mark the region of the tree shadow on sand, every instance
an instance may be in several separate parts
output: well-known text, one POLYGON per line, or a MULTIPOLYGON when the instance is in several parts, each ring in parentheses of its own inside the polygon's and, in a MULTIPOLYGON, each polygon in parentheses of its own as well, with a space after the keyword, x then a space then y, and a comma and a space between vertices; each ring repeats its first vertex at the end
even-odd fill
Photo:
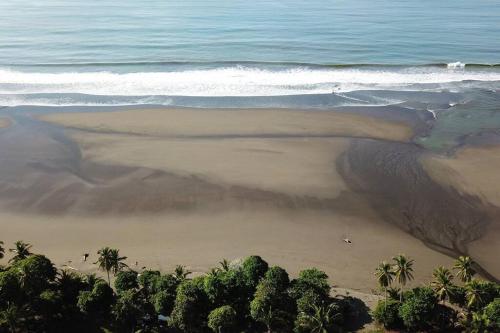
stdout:
POLYGON ((342 296, 340 297, 346 308, 345 314, 348 313, 348 315, 345 319, 344 329, 349 332, 354 332, 360 330, 367 324, 371 323, 373 320, 370 314, 370 309, 361 299, 351 296, 342 296))

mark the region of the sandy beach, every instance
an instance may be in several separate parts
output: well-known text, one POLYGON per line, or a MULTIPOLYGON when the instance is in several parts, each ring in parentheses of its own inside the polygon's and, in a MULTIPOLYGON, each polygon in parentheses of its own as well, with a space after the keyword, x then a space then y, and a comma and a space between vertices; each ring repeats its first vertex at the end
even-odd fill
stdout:
MULTIPOLYGON (((314 266, 326 271, 336 286, 372 293, 376 288, 373 271, 378 262, 400 253, 407 254, 416 260, 415 285, 430 281, 433 267, 451 264, 454 250, 446 245, 456 233, 446 233, 447 224, 440 225, 429 215, 429 227, 418 233, 413 220, 400 224, 395 211, 403 203, 418 200, 424 203, 411 214, 441 214, 441 206, 462 206, 462 196, 446 192, 448 187, 469 195, 486 195, 492 204, 496 201, 494 186, 478 178, 469 165, 475 159, 460 152, 452 158, 423 154, 410 143, 416 122, 406 110, 392 110, 395 119, 385 116, 376 118, 362 113, 288 110, 143 109, 105 112, 53 112, 37 116, 22 116, 6 131, 0 145, 5 161, 0 178, 0 203, 3 207, 0 222, 7 245, 20 238, 33 243, 36 250, 48 254, 61 268, 65 265, 84 272, 96 272, 93 256, 85 264, 80 257, 85 252, 93 254, 102 246, 113 246, 129 257, 128 264, 139 269, 144 266, 168 271, 178 264, 187 265, 191 271, 204 272, 224 258, 234 260, 256 253, 296 274, 303 268, 314 266), (384 158, 396 154, 409 164, 400 177, 384 158), (422 178, 421 185, 405 190, 404 180, 413 178, 412 172, 422 178), (369 195, 388 199, 389 203, 375 199, 369 195), (381 187, 375 180, 394 185, 381 187), (445 196, 447 202, 431 196, 445 196), (426 169, 431 178, 421 175, 426 169), (422 159, 423 170, 417 167, 422 159), (397 197, 391 200, 392 190, 397 197)), ((464 239, 463 244, 490 273, 497 274, 498 269, 489 251, 498 244, 494 238, 487 242, 464 239)), ((476 210, 459 212, 474 216, 476 210)), ((474 157, 483 151, 479 148, 474 148, 474 157)))
MULTIPOLYGON (((8 244, 20 238, 32 242, 37 250, 51 256, 59 266, 66 265, 82 271, 96 271, 92 256, 86 264, 80 261, 84 252, 94 253, 102 246, 118 247, 129 259, 128 264, 168 270, 181 263, 196 272, 205 272, 223 258, 234 259, 257 254, 295 274, 307 267, 315 266, 326 271, 335 285, 370 292, 377 288, 372 272, 379 261, 403 252, 417 260, 414 285, 430 280, 433 266, 450 264, 451 258, 428 248, 419 240, 381 218, 366 200, 349 188, 335 165, 356 138, 406 143, 413 134, 409 123, 357 114, 317 111, 277 110, 224 110, 164 109, 85 113, 52 113, 39 117, 45 122, 32 127, 31 131, 40 135, 35 144, 31 141, 23 151, 44 151, 37 163, 15 171, 21 175, 16 189, 12 182, 2 186, 4 212, 0 217, 0 224, 4 231, 4 241, 8 244), (56 129, 42 127, 48 123, 57 125, 56 129), (47 132, 55 131, 51 136, 43 136, 47 132), (348 237, 353 243, 344 243, 348 237)), ((14 154, 6 145, 4 151, 14 154)), ((21 160, 17 149, 15 157, 21 160)))

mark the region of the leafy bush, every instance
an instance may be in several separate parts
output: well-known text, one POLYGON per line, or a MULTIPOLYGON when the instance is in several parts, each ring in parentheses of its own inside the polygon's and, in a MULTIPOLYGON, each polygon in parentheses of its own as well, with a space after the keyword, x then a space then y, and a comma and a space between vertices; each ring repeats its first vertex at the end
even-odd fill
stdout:
POLYGON ((399 315, 399 311, 401 304, 398 300, 388 299, 387 302, 384 300, 379 301, 376 307, 373 312, 373 316, 376 321, 381 324, 388 329, 393 329, 402 327, 403 323, 399 315))
POLYGON ((405 294, 405 299, 399 309, 399 316, 403 321, 404 326, 410 330, 424 330, 429 327, 432 320, 433 314, 437 301, 436 297, 432 289, 425 287, 418 287, 405 294))
POLYGON ((457 330, 455 323, 457 322, 457 312, 451 308, 447 306, 441 304, 437 304, 434 311, 431 323, 430 323, 434 329, 434 331, 441 332, 453 332, 457 330))
POLYGON ((152 293, 154 292, 154 288, 157 278, 161 276, 160 272, 156 270, 145 270, 138 275, 138 282, 141 287, 145 289, 148 293, 152 293))
POLYGON ((489 324, 490 328, 494 331, 500 331, 500 298, 496 298, 496 299, 488 304, 484 309, 484 313, 487 317, 489 320, 489 324))

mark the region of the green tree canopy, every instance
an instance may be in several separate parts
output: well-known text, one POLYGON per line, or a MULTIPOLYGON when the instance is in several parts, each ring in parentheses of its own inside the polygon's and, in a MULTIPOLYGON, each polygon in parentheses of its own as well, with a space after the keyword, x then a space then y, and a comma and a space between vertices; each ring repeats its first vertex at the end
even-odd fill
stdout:
POLYGON ((170 318, 170 325, 173 327, 182 331, 191 332, 196 332, 201 331, 207 327, 207 317, 209 313, 209 305, 210 303, 208 297, 205 293, 203 286, 204 284, 204 277, 199 277, 192 280, 186 280, 179 285, 173 309, 170 318))
POLYGON ((244 274, 246 281, 247 285, 252 288, 255 288, 259 282, 264 276, 268 269, 268 263, 259 256, 250 256, 245 259, 242 264, 242 270, 244 274))
POLYGON ((405 299, 399 309, 399 314, 406 328, 412 331, 419 330, 423 330, 427 329, 432 321, 433 313, 437 303, 437 299, 432 289, 425 287, 418 287, 405 294, 405 299))
POLYGON ((253 319, 264 324, 269 331, 276 330, 290 330, 293 325, 293 321, 296 315, 296 304, 287 292, 290 283, 288 275, 282 268, 276 266, 271 268, 265 273, 265 277, 261 280, 257 286, 254 298, 250 305, 250 312, 253 319))
POLYGON ((303 297, 307 292, 313 292, 325 299, 329 297, 330 291, 330 286, 328 282, 328 275, 322 271, 314 268, 301 271, 298 278, 293 280, 290 292, 292 296, 296 299, 303 297))
POLYGON ((16 260, 10 270, 12 270, 17 274, 23 290, 29 295, 37 295, 42 291, 48 288, 51 283, 55 280, 57 271, 51 261, 46 257, 42 255, 31 255, 23 259, 16 260))
POLYGON ((217 333, 230 332, 234 328, 236 324, 237 316, 236 311, 232 307, 228 305, 224 305, 215 309, 211 311, 208 317, 208 326, 212 331, 217 333))
POLYGON ((128 290, 132 289, 136 289, 139 287, 138 280, 138 274, 136 271, 130 270, 125 270, 127 271, 122 271, 117 273, 114 284, 115 288, 118 293, 128 290))

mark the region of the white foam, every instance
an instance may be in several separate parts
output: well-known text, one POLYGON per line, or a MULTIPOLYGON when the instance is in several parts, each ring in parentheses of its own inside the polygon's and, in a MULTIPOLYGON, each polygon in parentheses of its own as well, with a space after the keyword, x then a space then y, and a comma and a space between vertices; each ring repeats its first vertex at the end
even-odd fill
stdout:
POLYGON ((297 68, 282 70, 270 70, 236 66, 216 69, 164 72, 115 73, 107 72, 75 72, 57 73, 23 72, 0 68, 0 94, 75 93, 94 95, 145 96, 157 95, 166 96, 266 96, 331 93, 333 90, 343 92, 366 89, 391 89, 402 90, 409 89, 416 84, 443 84, 467 80, 478 81, 500 81, 500 71, 451 71, 444 69, 413 68, 402 70, 336 69, 325 69, 297 68))
POLYGON ((454 63, 449 63, 447 64, 447 68, 451 69, 464 68, 465 68, 465 64, 460 62, 452 62, 454 63))

